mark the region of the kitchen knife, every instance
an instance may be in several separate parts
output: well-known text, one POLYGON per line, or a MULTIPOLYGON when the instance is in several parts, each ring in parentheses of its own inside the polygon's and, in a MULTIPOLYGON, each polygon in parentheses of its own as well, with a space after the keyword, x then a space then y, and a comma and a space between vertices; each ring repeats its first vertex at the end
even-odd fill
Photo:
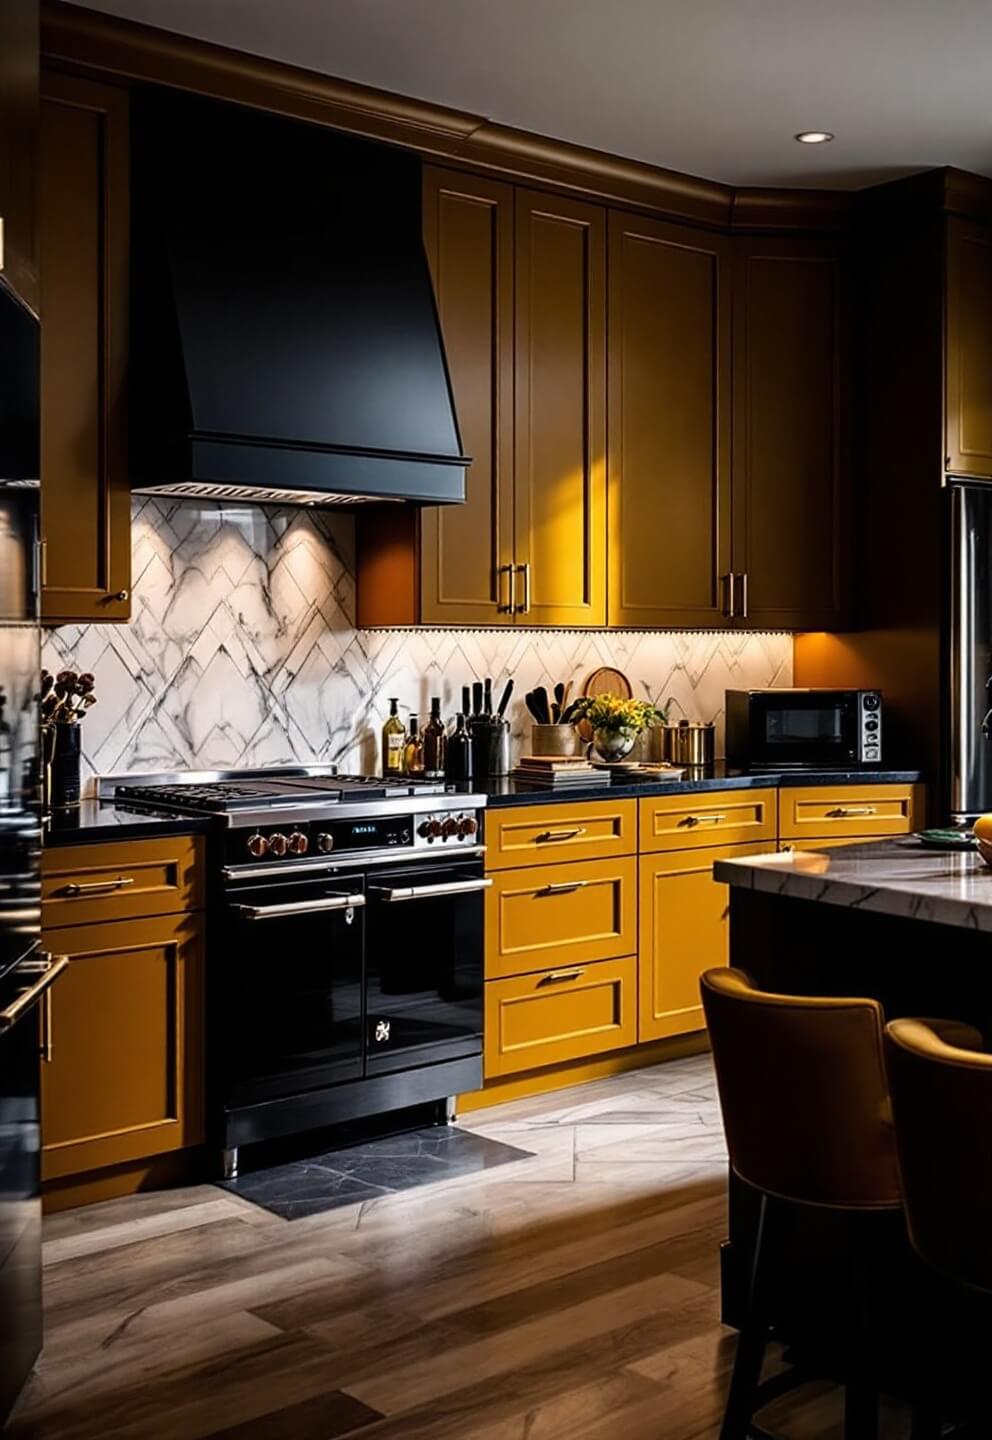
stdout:
POLYGON ((514 688, 514 681, 512 677, 507 680, 499 701, 497 708, 497 717, 501 722, 504 717, 508 703, 514 688))

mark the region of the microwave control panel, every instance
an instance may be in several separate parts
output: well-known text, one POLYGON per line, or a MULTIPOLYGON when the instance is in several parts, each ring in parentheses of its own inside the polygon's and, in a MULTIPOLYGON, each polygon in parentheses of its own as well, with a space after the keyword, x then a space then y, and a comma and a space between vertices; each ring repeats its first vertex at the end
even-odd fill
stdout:
POLYGON ((860 749, 860 761, 864 764, 878 764, 881 760, 882 721, 881 697, 877 691, 864 691, 859 693, 860 749))

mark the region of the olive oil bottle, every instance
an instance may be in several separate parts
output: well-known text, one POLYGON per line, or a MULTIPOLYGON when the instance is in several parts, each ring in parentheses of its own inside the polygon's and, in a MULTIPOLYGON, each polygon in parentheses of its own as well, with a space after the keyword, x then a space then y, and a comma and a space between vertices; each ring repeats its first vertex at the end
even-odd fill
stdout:
POLYGON ((405 726, 398 713, 398 698, 390 698, 390 712, 382 728, 382 776, 399 775, 404 773, 404 761, 406 742, 405 726))

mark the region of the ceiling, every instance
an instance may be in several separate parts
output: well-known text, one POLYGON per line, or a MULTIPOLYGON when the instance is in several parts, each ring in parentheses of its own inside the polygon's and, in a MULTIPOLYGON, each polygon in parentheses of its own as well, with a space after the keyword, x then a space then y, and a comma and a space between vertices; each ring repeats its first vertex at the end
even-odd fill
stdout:
POLYGON ((923 168, 950 164, 992 176, 992 91, 989 80, 992 31, 991 0, 84 0, 90 7, 322 72, 473 112, 491 120, 731 184, 855 188, 923 168), (808 128, 835 131, 835 142, 820 146, 798 145, 792 135, 808 128))

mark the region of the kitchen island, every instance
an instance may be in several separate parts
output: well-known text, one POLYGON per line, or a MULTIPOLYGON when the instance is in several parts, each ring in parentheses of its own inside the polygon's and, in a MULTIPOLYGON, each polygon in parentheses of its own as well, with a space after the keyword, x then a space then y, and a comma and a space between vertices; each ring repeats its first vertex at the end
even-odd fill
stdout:
MULTIPOLYGON (((909 835, 836 850, 783 852, 716 860, 714 878, 730 887, 730 963, 748 972, 762 989, 797 994, 872 996, 882 1003, 887 1020, 900 1016, 945 1017, 968 1021, 992 1039, 992 874, 975 851, 934 851, 909 835)), ((829 1312, 832 1277, 843 1240, 830 1216, 817 1216, 797 1225, 792 1251, 782 1268, 792 1279, 789 1313, 829 1312)), ((740 1323, 757 1209, 753 1193, 731 1177, 729 1239, 723 1250, 723 1312, 727 1323, 740 1323)))

